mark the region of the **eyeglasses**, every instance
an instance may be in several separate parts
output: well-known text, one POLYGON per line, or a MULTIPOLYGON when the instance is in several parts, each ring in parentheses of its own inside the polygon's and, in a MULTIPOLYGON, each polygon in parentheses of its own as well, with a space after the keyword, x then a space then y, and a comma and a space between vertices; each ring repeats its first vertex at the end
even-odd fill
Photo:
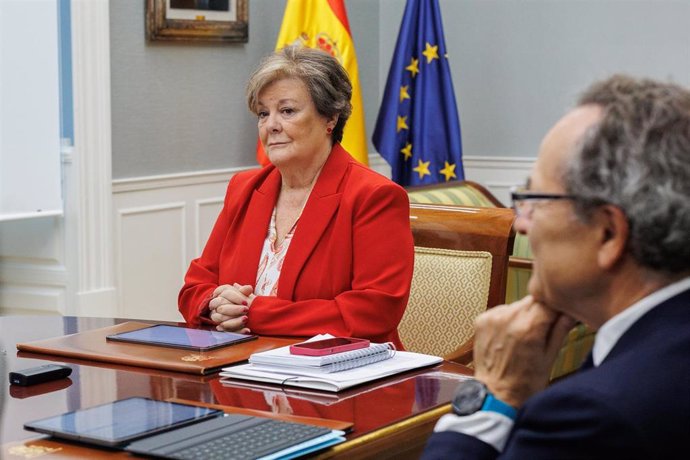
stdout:
POLYGON ((544 201, 561 200, 570 200, 578 198, 574 195, 567 194, 543 193, 539 193, 531 192, 527 189, 523 187, 513 187, 511 190, 511 195, 512 207, 515 211, 517 216, 520 217, 530 218, 533 212, 536 203, 544 201))

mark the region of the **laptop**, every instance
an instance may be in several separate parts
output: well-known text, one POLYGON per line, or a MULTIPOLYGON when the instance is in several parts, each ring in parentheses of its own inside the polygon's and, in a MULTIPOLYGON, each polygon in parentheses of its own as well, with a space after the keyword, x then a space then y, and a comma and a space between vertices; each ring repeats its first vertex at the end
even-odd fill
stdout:
POLYGON ((134 397, 26 423, 24 429, 47 434, 59 438, 126 451, 150 457, 182 459, 201 459, 216 458, 246 460, 253 459, 289 459, 345 441, 343 432, 326 428, 265 418, 234 414, 228 415, 219 410, 178 403, 153 400, 146 398, 134 397))

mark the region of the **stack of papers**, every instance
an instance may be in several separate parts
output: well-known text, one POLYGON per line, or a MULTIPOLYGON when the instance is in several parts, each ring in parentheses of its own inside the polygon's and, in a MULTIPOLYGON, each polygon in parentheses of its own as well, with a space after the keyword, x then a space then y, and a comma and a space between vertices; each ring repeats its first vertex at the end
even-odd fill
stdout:
MULTIPOLYGON (((306 388, 284 387, 279 387, 261 382, 251 382, 247 380, 225 379, 220 380, 223 387, 248 391, 261 394, 261 398, 266 398, 276 394, 281 394, 290 399, 295 399, 326 406, 337 404, 354 397, 360 397, 368 392, 378 391, 391 386, 399 385, 405 381, 419 378, 419 373, 410 373, 410 376, 393 379, 384 379, 375 385, 369 386, 364 390, 355 389, 336 393, 306 388)), ((439 387, 452 388, 450 395, 454 394, 454 389, 461 382, 472 378, 471 376, 441 371, 429 371, 423 374, 425 381, 434 380, 439 387)))
MULTIPOLYGON (((326 373, 318 368, 310 368, 306 366, 291 366, 268 364, 257 364, 254 354, 250 359, 250 364, 222 368, 221 377, 238 379, 315 389, 334 392, 392 375, 415 369, 440 363, 444 360, 440 357, 410 352, 396 351, 390 358, 375 363, 337 372, 326 373)), ((283 350, 278 353, 289 353, 289 347, 284 347, 273 351, 283 350)))

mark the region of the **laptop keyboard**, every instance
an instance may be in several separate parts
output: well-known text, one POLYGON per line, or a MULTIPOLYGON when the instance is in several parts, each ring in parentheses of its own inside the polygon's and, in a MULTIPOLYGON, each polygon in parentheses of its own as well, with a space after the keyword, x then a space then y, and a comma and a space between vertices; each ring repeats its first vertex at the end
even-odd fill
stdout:
POLYGON ((209 443, 189 448, 182 451, 174 458, 187 459, 252 459, 270 454, 320 435, 330 432, 310 425, 287 424, 272 420, 266 423, 233 434, 230 439, 217 439, 209 443))
POLYGON ((127 450, 138 453, 173 459, 189 460, 204 459, 244 460, 254 459, 274 453, 316 437, 331 433, 330 429, 314 426, 263 418, 235 415, 213 419, 156 436, 131 444, 127 450))

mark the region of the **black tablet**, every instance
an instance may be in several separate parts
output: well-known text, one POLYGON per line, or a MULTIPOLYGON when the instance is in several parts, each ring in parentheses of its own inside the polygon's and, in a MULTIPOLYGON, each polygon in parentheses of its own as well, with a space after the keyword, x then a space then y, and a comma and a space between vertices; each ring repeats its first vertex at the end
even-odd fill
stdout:
POLYGON ((198 351, 206 351, 254 339, 258 336, 244 334, 196 329, 167 325, 155 325, 147 328, 106 336, 107 340, 180 348, 198 351))
POLYGON ((25 429, 51 435, 59 438, 110 447, 120 447, 134 440, 156 433, 162 432, 222 415, 222 411, 214 409, 137 397, 133 397, 89 408, 78 410, 24 424, 25 429))

